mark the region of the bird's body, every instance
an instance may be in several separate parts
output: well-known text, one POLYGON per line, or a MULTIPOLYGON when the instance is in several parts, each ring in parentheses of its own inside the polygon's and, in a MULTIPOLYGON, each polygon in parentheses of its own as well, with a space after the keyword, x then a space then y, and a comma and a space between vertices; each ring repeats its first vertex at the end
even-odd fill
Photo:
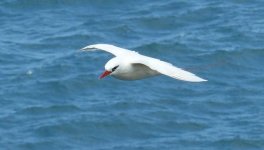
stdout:
POLYGON ((110 75, 118 79, 125 80, 135 80, 142 79, 162 74, 181 80, 192 82, 198 82, 207 81, 189 72, 183 70, 174 66, 173 65, 163 61, 150 57, 142 55, 136 52, 121 48, 112 45, 106 44, 96 44, 94 45, 90 45, 83 48, 82 50, 86 50, 91 51, 89 50, 99 49, 104 51, 109 52, 116 56, 108 61, 105 66, 106 71, 100 76, 100 78, 104 78, 105 76, 110 75))
MULTIPOLYGON (((112 75, 114 77, 121 80, 137 80, 146 78, 154 76, 161 74, 160 73, 154 70, 153 70, 146 66, 141 64, 136 64, 124 63, 124 65, 120 66, 120 69, 119 66, 117 72, 113 72, 112 75)), ((118 59, 118 57, 116 57, 112 59, 118 59)))

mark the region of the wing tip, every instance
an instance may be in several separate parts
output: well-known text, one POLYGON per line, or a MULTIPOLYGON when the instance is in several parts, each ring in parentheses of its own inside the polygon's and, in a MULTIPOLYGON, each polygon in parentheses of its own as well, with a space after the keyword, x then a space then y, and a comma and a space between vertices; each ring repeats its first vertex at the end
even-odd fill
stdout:
POLYGON ((81 50, 86 51, 84 50, 89 50, 98 49, 99 47, 99 50, 101 46, 102 47, 112 46, 114 45, 106 44, 91 44, 93 45, 88 45, 80 49, 81 50))
POLYGON ((80 49, 80 50, 84 51, 90 49, 90 45, 89 45, 87 46, 86 46, 80 49))
POLYGON ((209 80, 202 79, 198 81, 196 82, 207 82, 209 80))
POLYGON ((95 45, 88 45, 80 49, 81 50, 83 51, 88 50, 95 49, 95 45))
POLYGON ((207 82, 208 80, 198 77, 192 80, 188 80, 188 81, 193 82, 207 82))

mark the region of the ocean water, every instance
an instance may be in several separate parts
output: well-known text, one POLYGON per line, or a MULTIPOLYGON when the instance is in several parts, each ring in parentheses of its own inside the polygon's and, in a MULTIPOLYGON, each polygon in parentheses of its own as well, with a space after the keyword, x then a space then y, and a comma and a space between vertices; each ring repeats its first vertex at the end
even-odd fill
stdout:
POLYGON ((57 150, 62 149, 85 150, 172 150, 179 149, 202 150, 231 150, 264 149, 264 12, 264 0, 231 0, 227 1, 213 0, 209 1, 203 0, 132 1, 124 0, 41 0, 1 0, 0 5, 0 138, 0 150, 57 150), (103 52, 82 52, 78 50, 88 44, 107 43, 134 50, 142 54, 158 58, 190 71, 208 80, 203 83, 189 83, 162 76, 136 81, 122 81, 109 77, 98 81, 98 77, 104 69, 104 64, 113 56, 103 52))

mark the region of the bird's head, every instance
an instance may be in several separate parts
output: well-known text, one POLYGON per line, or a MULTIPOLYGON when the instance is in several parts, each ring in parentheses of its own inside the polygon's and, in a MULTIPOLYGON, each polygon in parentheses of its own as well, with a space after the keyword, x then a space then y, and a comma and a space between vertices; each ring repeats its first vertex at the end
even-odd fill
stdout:
POLYGON ((121 64, 122 60, 120 58, 116 57, 113 58, 107 62, 105 66, 105 70, 101 75, 99 78, 101 79, 109 75, 115 74, 118 73, 120 67, 122 63, 121 64))

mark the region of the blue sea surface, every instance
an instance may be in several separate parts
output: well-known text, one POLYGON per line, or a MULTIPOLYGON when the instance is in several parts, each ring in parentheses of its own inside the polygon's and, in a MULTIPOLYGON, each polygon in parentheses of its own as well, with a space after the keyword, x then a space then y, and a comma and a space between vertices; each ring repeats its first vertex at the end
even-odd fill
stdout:
POLYGON ((186 150, 231 150, 264 149, 264 0, 230 0, 226 1, 214 0, 168 0, 164 1, 152 0, 130 1, 124 0, 0 0, 0 142, 0 150, 59 150, 63 149, 84 150, 186 150), (114 56, 101 51, 91 52, 83 52, 78 50, 88 44, 105 43, 137 51, 142 54, 161 59, 192 72, 209 81, 201 83, 192 83, 176 80, 165 76, 161 76, 135 81, 122 81, 109 77, 98 81, 98 77, 104 70, 104 64, 114 56))

